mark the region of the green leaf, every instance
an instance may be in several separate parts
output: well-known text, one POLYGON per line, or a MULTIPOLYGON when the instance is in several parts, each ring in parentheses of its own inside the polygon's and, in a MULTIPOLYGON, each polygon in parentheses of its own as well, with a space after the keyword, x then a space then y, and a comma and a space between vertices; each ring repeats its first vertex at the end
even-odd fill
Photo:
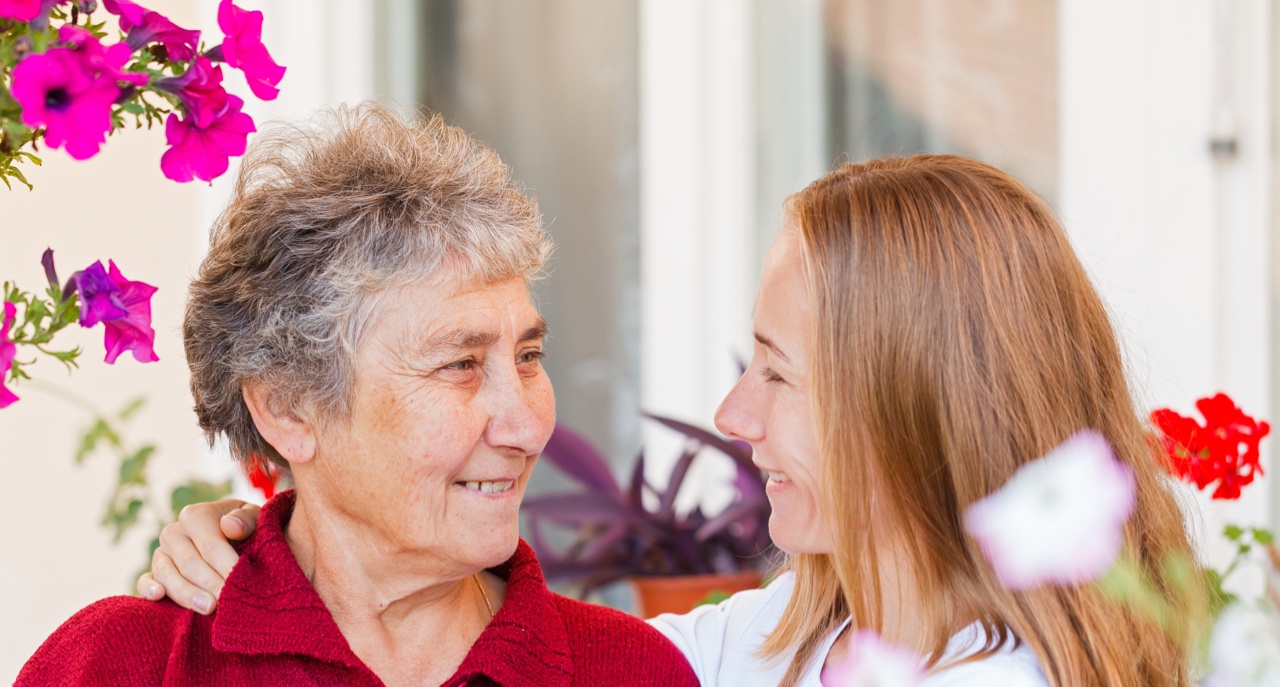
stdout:
POLYGON ((1230 541, 1234 542, 1240 539, 1240 538, 1244 533, 1244 529, 1235 525, 1227 525, 1224 530, 1224 536, 1230 541))
POLYGON ((200 480, 192 480, 174 489, 171 495, 171 508, 175 519, 183 508, 192 504, 213 501, 220 499, 231 493, 233 485, 231 479, 221 483, 212 483, 200 480))
POLYGON ((1252 531, 1254 541, 1260 545, 1265 546, 1269 546, 1275 542, 1275 536, 1270 530, 1263 528, 1254 528, 1252 531))
POLYGON ((144 111, 143 107, 137 103, 134 102, 130 102, 123 105, 123 109, 127 112, 134 115, 142 115, 144 111))
POLYGON ((83 463, 84 459, 95 450, 101 441, 108 438, 115 438, 114 433, 109 425, 102 419, 98 419, 90 428, 81 435, 79 447, 75 455, 75 460, 77 464, 83 463))
POLYGON ((121 484, 133 484, 146 485, 146 470, 149 459, 155 452, 155 446, 147 445, 138 450, 123 461, 120 466, 119 480, 121 484))
POLYGON ((113 539, 114 543, 118 543, 125 532, 137 523, 139 515, 143 506, 143 502, 137 498, 133 498, 128 503, 123 512, 116 512, 111 524, 115 527, 115 531, 113 539))
POLYGON ((122 421, 127 421, 146 404, 147 400, 146 396, 140 396, 127 403, 117 414, 118 419, 122 421))
MULTIPOLYGON (((15 167, 10 167, 5 170, 5 175, 13 177, 26 186, 29 190, 33 190, 33 185, 30 183, 19 169, 15 167)), ((8 185, 7 179, 5 184, 8 185)))

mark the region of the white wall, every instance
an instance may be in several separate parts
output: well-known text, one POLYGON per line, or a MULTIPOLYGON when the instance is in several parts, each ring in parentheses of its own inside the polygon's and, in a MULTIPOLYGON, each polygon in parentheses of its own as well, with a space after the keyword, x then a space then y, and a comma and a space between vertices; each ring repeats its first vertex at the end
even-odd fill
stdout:
MULTIPOLYGON (((1271 8, 1264 0, 1143 0, 1139 1, 1061 0, 1061 185, 1059 211, 1078 251, 1110 307, 1125 344, 1134 381, 1147 407, 1169 406, 1191 415, 1194 399, 1225 390, 1253 415, 1275 420, 1271 383, 1271 182, 1272 175, 1271 8), (1236 157, 1219 161, 1209 154, 1209 137, 1217 128, 1239 137, 1236 157), (1220 17, 1227 23, 1222 36, 1215 35, 1220 17)), ((1201 502, 1206 514, 1209 552, 1216 561, 1227 555, 1218 535, 1224 520, 1259 526, 1267 522, 1275 477, 1248 488, 1239 503, 1201 502)), ((1267 440, 1264 461, 1274 461, 1276 437, 1267 440)))

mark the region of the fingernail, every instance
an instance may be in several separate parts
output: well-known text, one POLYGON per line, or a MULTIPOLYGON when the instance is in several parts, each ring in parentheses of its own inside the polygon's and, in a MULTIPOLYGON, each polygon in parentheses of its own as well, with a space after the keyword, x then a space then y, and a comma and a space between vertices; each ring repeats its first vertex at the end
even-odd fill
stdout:
POLYGON ((157 600, 163 596, 161 588, 158 584, 153 583, 148 586, 147 593, 148 599, 157 600))
POLYGON ((193 597, 193 605, 199 613, 207 615, 211 611, 213 600, 207 594, 199 593, 193 597))

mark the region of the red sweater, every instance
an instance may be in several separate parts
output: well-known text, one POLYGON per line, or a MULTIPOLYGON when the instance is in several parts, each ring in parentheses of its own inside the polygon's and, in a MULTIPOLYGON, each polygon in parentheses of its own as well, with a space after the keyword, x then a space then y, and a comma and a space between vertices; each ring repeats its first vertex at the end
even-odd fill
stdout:
MULTIPOLYGON (((328 685, 379 686, 383 684, 352 651, 326 607, 300 569, 283 535, 294 505, 293 491, 278 494, 260 512, 257 534, 241 549, 241 558, 228 577, 215 614, 203 616, 168 602, 152 602, 133 597, 111 597, 91 605, 68 620, 37 650, 17 678, 16 686, 87 685, 328 685)), ((492 571, 508 581, 505 602, 446 685, 532 687, 612 685, 697 686, 697 680, 683 655, 666 639, 639 619, 614 610, 569 599, 549 592, 531 548, 522 540, 513 558, 492 571)))

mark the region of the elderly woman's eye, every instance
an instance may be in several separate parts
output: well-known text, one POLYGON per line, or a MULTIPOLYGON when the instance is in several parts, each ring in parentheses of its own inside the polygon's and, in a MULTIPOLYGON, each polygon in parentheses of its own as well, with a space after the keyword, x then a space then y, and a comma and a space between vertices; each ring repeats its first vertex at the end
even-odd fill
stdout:
POLYGON ((537 350, 532 350, 522 353, 517 360, 521 363, 528 363, 540 361, 546 357, 545 351, 537 350))
POLYGON ((468 358, 444 365, 441 369, 457 371, 468 371, 473 369, 478 366, 478 362, 473 358, 468 358))

